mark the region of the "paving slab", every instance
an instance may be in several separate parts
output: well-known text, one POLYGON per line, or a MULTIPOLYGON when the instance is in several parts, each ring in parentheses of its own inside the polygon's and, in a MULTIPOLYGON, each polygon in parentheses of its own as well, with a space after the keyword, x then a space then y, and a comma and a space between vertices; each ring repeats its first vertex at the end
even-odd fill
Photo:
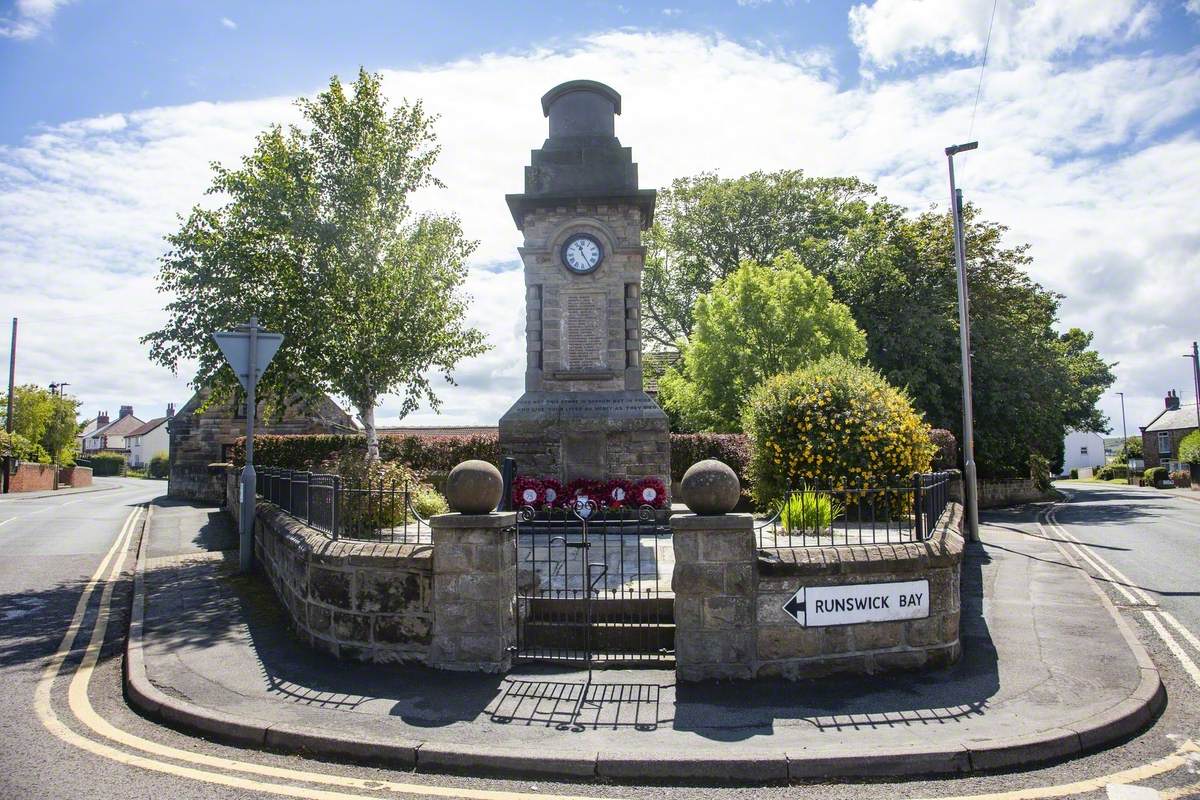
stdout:
POLYGON ((666 780, 760 783, 800 778, 932 774, 1003 768, 1054 760, 1103 746, 1149 724, 1166 701, 1156 669, 1104 595, 1056 544, 1041 537, 1031 512, 988 515, 982 543, 965 548, 962 582, 962 661, 938 671, 786 682, 782 680, 677 684, 672 670, 626 669, 583 670, 523 664, 505 677, 451 673, 415 666, 341 662, 311 650, 288 632, 285 616, 263 578, 237 576, 236 537, 219 509, 161 501, 153 507, 141 543, 127 676, 131 700, 148 714, 217 738, 276 749, 419 769, 653 781, 666 780))

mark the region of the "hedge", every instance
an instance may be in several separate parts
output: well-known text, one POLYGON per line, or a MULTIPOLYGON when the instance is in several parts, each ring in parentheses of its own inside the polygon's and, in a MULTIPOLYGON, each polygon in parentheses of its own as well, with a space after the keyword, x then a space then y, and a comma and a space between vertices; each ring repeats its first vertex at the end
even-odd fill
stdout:
POLYGON ((958 451, 956 438, 951 431, 939 428, 930 429, 930 439, 936 448, 933 458, 932 469, 938 470, 958 469, 958 451))
MULTIPOLYGON (((380 455, 382 461, 400 463, 419 473, 448 472, 452 467, 466 460, 477 459, 500 465, 499 441, 495 435, 449 436, 380 436, 380 455)), ((255 435, 255 463, 284 469, 317 470, 321 464, 342 451, 365 451, 366 440, 364 435, 255 435)), ((244 437, 239 437, 234 446, 233 461, 238 466, 244 465, 244 437)))
POLYGON ((94 476, 114 476, 121 475, 124 471, 126 464, 126 459, 124 455, 113 453, 98 453, 90 457, 90 463, 94 476))
POLYGON ((670 435, 671 453, 671 476, 674 481, 681 480, 687 469, 697 462, 706 459, 717 459, 730 466, 742 482, 743 490, 747 490, 749 479, 748 468, 750 463, 751 449, 749 437, 744 434, 725 434, 707 433, 687 434, 678 433, 670 435))

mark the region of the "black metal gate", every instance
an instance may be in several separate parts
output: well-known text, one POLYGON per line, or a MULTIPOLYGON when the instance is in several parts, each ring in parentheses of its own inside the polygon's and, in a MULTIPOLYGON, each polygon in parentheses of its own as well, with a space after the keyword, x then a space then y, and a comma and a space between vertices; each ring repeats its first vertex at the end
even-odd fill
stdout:
POLYGON ((673 553, 669 526, 659 521, 654 509, 600 508, 593 500, 581 500, 571 507, 539 510, 527 507, 518 511, 517 560, 517 657, 534 660, 633 663, 673 658, 674 644, 673 597, 670 588, 673 553))

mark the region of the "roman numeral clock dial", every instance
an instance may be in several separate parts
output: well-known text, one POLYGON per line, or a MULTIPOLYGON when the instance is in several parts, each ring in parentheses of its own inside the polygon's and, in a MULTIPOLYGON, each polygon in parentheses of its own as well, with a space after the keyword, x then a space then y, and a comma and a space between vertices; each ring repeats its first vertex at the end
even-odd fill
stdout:
POLYGON ((603 248, 597 239, 588 234, 575 234, 567 239, 562 246, 561 251, 562 262, 567 269, 576 274, 582 274, 589 273, 597 269, 603 259, 603 248))

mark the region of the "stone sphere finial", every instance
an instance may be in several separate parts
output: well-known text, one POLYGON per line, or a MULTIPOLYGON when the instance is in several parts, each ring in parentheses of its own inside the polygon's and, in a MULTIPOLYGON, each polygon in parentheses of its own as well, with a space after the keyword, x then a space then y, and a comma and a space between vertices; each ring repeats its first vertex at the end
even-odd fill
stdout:
POLYGON ((735 472, 726 464, 716 459, 706 459, 693 464, 685 473, 681 482, 681 493, 683 501, 692 512, 705 515, 724 514, 732 511, 736 507, 741 495, 740 482, 735 472))
POLYGON ((480 460, 468 460, 457 465, 450 472, 447 478, 445 495, 451 510, 464 514, 486 514, 495 510, 499 503, 503 492, 503 481, 500 471, 491 463, 480 460))

